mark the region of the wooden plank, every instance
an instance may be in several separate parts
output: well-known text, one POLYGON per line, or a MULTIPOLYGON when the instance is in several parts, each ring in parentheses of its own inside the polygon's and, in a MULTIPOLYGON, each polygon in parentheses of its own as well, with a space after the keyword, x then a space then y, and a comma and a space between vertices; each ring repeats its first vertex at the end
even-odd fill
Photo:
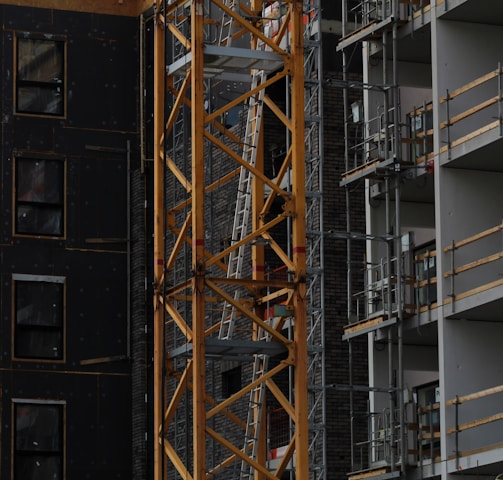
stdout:
POLYGON ((503 448, 503 442, 493 444, 475 449, 459 452, 458 453, 453 455, 449 455, 448 458, 450 460, 455 459, 459 457, 467 457, 475 454, 482 453, 494 450, 503 448))
POLYGON ((366 171, 374 167, 376 167, 377 168, 382 161, 382 159, 376 159, 348 171, 341 175, 343 179, 346 179, 358 173, 361 173, 366 171))
POLYGON ((424 280, 421 281, 415 284, 416 289, 417 288, 420 288, 429 285, 435 285, 437 282, 437 277, 432 277, 432 278, 424 280))
POLYGON ((437 308, 438 306, 437 302, 433 302, 431 305, 427 305, 420 307, 419 312, 422 313, 423 313, 429 310, 433 310, 437 308))
POLYGON ((496 121, 489 124, 463 137, 452 142, 451 143, 451 148, 454 148, 461 144, 474 138, 495 128, 499 127, 501 121, 497 120, 496 121))
POLYGON ((437 402, 430 406, 430 405, 418 408, 418 413, 422 414, 427 413, 431 411, 439 410, 440 406, 440 404, 441 403, 437 402))
POLYGON ((448 98, 446 95, 440 99, 440 104, 444 103, 448 100, 451 100, 460 95, 488 81, 498 76, 500 70, 496 69, 484 75, 461 87, 449 93, 448 98))
MULTIPOLYGON (((503 258, 503 252, 499 252, 501 253, 494 254, 484 258, 469 263, 459 267, 454 270, 454 275, 464 272, 483 265, 496 261, 503 258)), ((444 273, 444 278, 447 278, 453 275, 453 271, 449 271, 444 273)))
MULTIPOLYGON (((413 17, 416 18, 417 18, 431 10, 431 6, 432 5, 428 4, 421 10, 414 12, 413 17)), ((440 0, 439 4, 443 2, 443 0, 440 0)))
POLYGON ((498 386, 487 389, 477 392, 469 394, 463 396, 459 396, 446 402, 446 406, 452 406, 456 404, 460 404, 469 401, 486 397, 495 394, 503 392, 503 385, 498 386))
MULTIPOLYGON (((460 294, 456 294, 454 298, 455 301, 463 299, 468 297, 499 286, 503 285, 503 279, 494 281, 488 284, 483 285, 460 294)), ((453 301, 452 297, 448 297, 444 300, 444 304, 449 304, 453 301)))
POLYGON ((425 112, 433 110, 433 105, 431 101, 424 106, 415 108, 415 109, 408 113, 409 117, 412 117, 420 115, 424 112, 425 112))
POLYGON ((427 258, 429 258, 436 257, 437 255, 436 249, 432 251, 428 251, 426 252, 415 256, 415 260, 417 261, 421 261, 427 258))
POLYGON ((483 110, 488 107, 497 103, 501 98, 501 96, 496 96, 492 98, 463 112, 459 114, 454 116, 447 121, 441 123, 439 128, 443 129, 449 126, 453 125, 462 120, 478 112, 483 110))
POLYGON ((496 421, 503 420, 503 413, 499 413, 494 415, 470 422, 465 423, 457 427, 453 427, 449 428, 447 432, 449 435, 457 431, 461 432, 469 429, 495 422, 496 421))
POLYGON ((418 138, 411 138, 401 137, 401 142, 404 144, 412 145, 413 144, 421 144, 422 142, 422 140, 418 138))
POLYGON ((116 355, 114 356, 100 357, 96 358, 86 359, 80 361, 80 365, 90 365, 106 363, 115 362, 120 361, 127 360, 127 357, 124 355, 116 355))
POLYGON ((372 470, 368 471, 354 475, 349 475, 349 480, 361 480, 374 477, 377 476, 387 473, 388 469, 386 468, 378 468, 380 469, 372 470))
MULTIPOLYGON (((496 128, 500 126, 500 122, 501 121, 497 120, 489 124, 454 141, 450 144, 450 148, 454 148, 470 140, 491 130, 496 128)), ((449 146, 446 145, 440 149, 440 154, 448 150, 449 146)))
MULTIPOLYGON (((416 133, 416 137, 419 138, 423 139, 425 136, 428 137, 433 136, 434 131, 433 129, 429 129, 429 130, 418 132, 416 133)), ((430 140, 428 140, 427 143, 430 143, 430 140)))
POLYGON ((101 14, 107 14, 127 16, 137 16, 142 12, 146 10, 152 6, 152 0, 4 0, 1 5, 13 5, 27 7, 32 7, 54 9, 101 14))
POLYGON ((349 327, 344 329, 344 333, 347 334, 353 333, 357 331, 383 323, 385 317, 381 316, 374 319, 368 321, 364 321, 353 326, 349 326, 349 327))
POLYGON ((503 229, 503 223, 499 225, 478 233, 474 235, 462 240, 458 242, 453 245, 450 245, 444 248, 444 252, 447 253, 453 250, 453 249, 457 249, 464 246, 474 242, 478 240, 489 236, 495 233, 497 233, 503 229))
POLYGON ((408 426, 408 430, 411 431, 429 431, 430 429, 429 427, 425 425, 421 425, 421 426, 417 423, 409 423, 408 426))

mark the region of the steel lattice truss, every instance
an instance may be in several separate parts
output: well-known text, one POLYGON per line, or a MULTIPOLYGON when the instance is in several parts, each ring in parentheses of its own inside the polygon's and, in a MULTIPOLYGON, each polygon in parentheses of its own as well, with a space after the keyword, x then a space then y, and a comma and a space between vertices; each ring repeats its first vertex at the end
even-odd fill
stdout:
POLYGON ((297 478, 324 478, 324 411, 323 292, 321 217, 321 104, 319 48, 319 8, 312 2, 292 0, 279 2, 219 0, 156 1, 155 62, 154 250, 155 312, 154 324, 155 404, 154 421, 159 434, 155 444, 156 478, 281 478, 285 472, 295 470, 297 478), (269 154, 276 142, 285 146, 269 154))

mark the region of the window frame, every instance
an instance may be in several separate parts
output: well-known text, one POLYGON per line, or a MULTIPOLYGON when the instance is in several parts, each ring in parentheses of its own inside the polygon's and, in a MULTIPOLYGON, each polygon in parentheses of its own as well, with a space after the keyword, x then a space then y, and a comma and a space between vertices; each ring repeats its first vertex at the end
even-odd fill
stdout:
POLYGON ((233 367, 228 369, 221 372, 221 394, 222 398, 229 398, 231 397, 241 390, 243 382, 242 381, 242 365, 237 365, 233 367))
POLYGON ((12 200, 13 204, 12 213, 12 234, 16 237, 42 238, 62 240, 66 239, 67 185, 67 164, 66 159, 58 156, 53 156, 38 154, 34 155, 26 152, 17 152, 13 157, 13 175, 12 200), (47 161, 55 161, 62 162, 62 167, 61 203, 54 203, 53 206, 58 206, 61 210, 61 219, 62 223, 61 234, 18 232, 18 210, 20 205, 46 206, 51 204, 43 202, 19 200, 18 195, 18 161, 28 160, 44 162, 47 161))
MULTIPOLYGON (((23 455, 30 456, 30 450, 18 450, 16 446, 17 434, 17 423, 16 410, 18 406, 26 405, 37 406, 35 405, 43 406, 60 407, 59 417, 60 421, 59 432, 59 436, 60 448, 57 456, 61 459, 60 466, 60 470, 61 480, 66 480, 66 406, 67 404, 65 400, 49 399, 11 398, 11 423, 12 427, 11 432, 11 478, 14 479, 16 472, 16 461, 18 451, 22 454, 28 452, 23 455)), ((56 454, 52 455, 46 452, 38 452, 34 449, 32 455, 36 455, 40 456, 44 455, 55 457, 56 454)))
MULTIPOLYGON (((30 362, 43 363, 62 364, 66 363, 66 277, 58 276, 22 274, 12 274, 12 313, 11 356, 13 361, 20 362, 30 362), (31 283, 38 282, 58 284, 62 284, 61 324, 59 327, 52 327, 48 326, 45 328, 49 331, 59 330, 61 337, 60 344, 62 353, 60 357, 55 358, 36 356, 19 356, 16 351, 17 336, 18 332, 17 315, 17 303, 16 284, 19 282, 31 283)), ((41 326, 32 325, 34 330, 40 330, 41 326)), ((24 331, 29 330, 29 326, 23 326, 24 331)))
POLYGON ((22 116, 53 118, 59 120, 67 118, 67 102, 68 98, 67 91, 67 48, 68 44, 67 37, 58 35, 51 35, 48 39, 46 35, 35 33, 18 32, 14 35, 13 58, 14 66, 13 70, 14 74, 13 87, 13 106, 14 114, 22 116), (39 81, 41 82, 24 80, 19 80, 18 62, 19 40, 28 40, 54 42, 59 42, 62 44, 63 52, 62 80, 60 84, 56 82, 53 84, 55 89, 60 85, 63 104, 62 113, 36 112, 18 110, 19 94, 19 86, 24 84, 34 86, 38 84, 42 86, 47 85, 47 82, 39 81))

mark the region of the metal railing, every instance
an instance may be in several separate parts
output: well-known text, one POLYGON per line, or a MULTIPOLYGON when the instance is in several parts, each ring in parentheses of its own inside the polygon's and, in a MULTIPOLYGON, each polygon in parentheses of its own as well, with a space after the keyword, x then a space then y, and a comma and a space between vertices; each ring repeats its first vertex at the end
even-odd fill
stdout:
POLYGON ((443 141, 445 145, 439 151, 450 153, 451 149, 477 136, 495 128, 499 128, 499 134, 503 136, 503 70, 500 63, 496 69, 452 91, 447 90, 445 96, 440 99, 440 105, 445 107, 441 111, 441 118, 440 128, 444 133, 443 141))
POLYGON ((366 422, 367 434, 367 438, 362 441, 355 441, 353 448, 352 471, 358 471, 396 464, 401 462, 402 456, 400 449, 401 428, 399 420, 399 409, 394 409, 392 413, 389 408, 385 408, 380 412, 370 412, 360 415, 355 416, 351 419, 353 432, 359 427, 364 428, 362 422, 366 422))
POLYGON ((409 156, 412 163, 417 164, 424 163, 433 158, 433 106, 432 102, 425 102, 422 107, 416 108, 408 114, 408 118, 410 141, 409 156))
POLYGON ((398 283, 396 277, 396 270, 397 258, 393 257, 388 259, 382 258, 379 263, 368 266, 365 273, 365 281, 364 290, 353 295, 356 305, 356 319, 361 320, 398 311, 397 310, 397 293, 398 283))
MULTIPOLYGON (((489 415, 491 409, 486 403, 482 408, 479 403, 490 397, 503 393, 503 385, 499 385, 494 387, 462 396, 458 396, 446 402, 446 407, 453 407, 455 410, 454 416, 455 420, 455 425, 447 429, 447 435, 454 435, 455 439, 456 470, 459 468, 459 460, 462 455, 466 456, 467 452, 460 452, 460 436, 462 433, 485 427, 495 422, 503 420, 503 411, 501 411, 501 396, 492 403, 492 409, 493 413, 489 415), (480 417, 476 414, 476 418, 470 417, 461 422, 461 409, 469 409, 466 405, 473 401, 477 401, 477 408, 471 408, 471 412, 484 412, 485 416, 480 417)), ((487 448, 488 435, 476 432, 473 436, 476 440, 472 447, 477 450, 482 447, 487 448)), ((495 435, 492 440, 496 442, 496 446, 500 446, 503 440, 502 427, 494 429, 495 435)))
POLYGON ((398 11, 400 20, 404 21, 415 14, 421 11, 426 7, 430 5, 430 0, 361 0, 348 9, 348 21, 354 24, 354 30, 376 23, 392 18, 397 8, 395 2, 399 1, 398 11))
POLYGON ((450 280, 450 292, 446 303, 474 294, 486 289, 503 284, 501 276, 503 269, 501 262, 503 258, 503 238, 501 234, 503 230, 503 221, 501 224, 481 232, 457 242, 453 240, 449 246, 444 248, 444 253, 450 256, 450 270, 444 273, 444 278, 450 280), (480 257, 481 252, 491 254, 480 257), (501 238, 494 238, 498 233, 501 238), (475 276, 474 269, 478 270, 475 276))

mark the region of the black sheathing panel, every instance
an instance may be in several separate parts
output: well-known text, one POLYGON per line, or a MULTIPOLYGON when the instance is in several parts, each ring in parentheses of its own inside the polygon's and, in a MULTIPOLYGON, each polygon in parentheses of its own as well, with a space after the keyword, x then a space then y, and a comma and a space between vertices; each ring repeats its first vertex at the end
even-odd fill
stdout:
MULTIPOLYGON (((0 373, 4 396, 14 399, 43 399, 47 401, 65 401, 66 431, 66 478, 106 480, 111 478, 130 479, 131 457, 124 454, 128 449, 129 436, 124 433, 129 421, 130 400, 126 397, 119 400, 116 393, 129 390, 130 383, 128 376, 105 376, 69 374, 64 375, 53 372, 28 372, 21 370, 0 373)), ((10 444, 10 438, 13 432, 10 420, 12 404, 4 402, 2 437, 2 478, 11 478, 7 467, 10 463, 10 449, 5 447, 10 444)))
POLYGON ((126 223, 127 201, 126 196, 127 164, 123 154, 119 156, 110 156, 106 158, 85 158, 70 160, 68 164, 68 182, 67 197, 69 206, 67 220, 67 245, 74 246, 92 248, 120 250, 124 253, 126 246, 126 223))
POLYGON ((142 478, 142 471, 132 476, 131 389, 131 361, 125 357, 128 351, 126 227, 127 197, 127 146, 129 141, 132 168, 138 168, 137 102, 138 92, 138 19, 11 6, 0 6, 2 87, 1 106, 1 139, 0 280, 0 333, 1 439, 0 478, 11 478, 12 399, 64 400, 66 404, 66 479, 123 479, 142 478), (12 273, 21 274, 62 276, 66 278, 66 361, 62 363, 12 360, 12 273), (25 32, 52 35, 67 40, 67 114, 65 118, 48 118, 14 114, 13 56, 15 36, 25 32), (58 239, 30 238, 13 235, 13 159, 18 155, 61 159, 66 162, 66 236, 58 239))

